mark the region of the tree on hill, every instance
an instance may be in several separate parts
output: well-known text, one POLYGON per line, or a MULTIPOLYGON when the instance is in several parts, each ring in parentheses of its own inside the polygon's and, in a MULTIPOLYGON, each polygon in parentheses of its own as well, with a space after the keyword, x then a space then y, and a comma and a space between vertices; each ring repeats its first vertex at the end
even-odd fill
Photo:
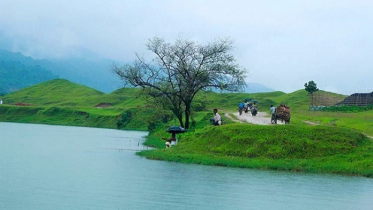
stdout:
POLYGON ((314 94, 312 94, 320 89, 317 88, 317 84, 313 81, 309 81, 308 83, 305 83, 305 89, 308 93, 309 91, 309 93, 311 97, 311 106, 315 105, 314 104, 314 94))
POLYGON ((233 48, 232 43, 229 39, 216 40, 203 46, 196 42, 184 39, 177 39, 174 44, 166 43, 163 38, 154 37, 147 42, 147 49, 156 55, 150 63, 138 55, 136 61, 131 65, 126 65, 121 67, 113 66, 114 72, 122 78, 127 85, 143 88, 150 97, 166 99, 169 108, 177 118, 182 127, 189 128, 192 103, 197 93, 201 90, 212 88, 216 88, 233 91, 237 91, 241 89, 246 85, 244 81, 246 70, 237 64, 234 57, 231 53, 233 48))

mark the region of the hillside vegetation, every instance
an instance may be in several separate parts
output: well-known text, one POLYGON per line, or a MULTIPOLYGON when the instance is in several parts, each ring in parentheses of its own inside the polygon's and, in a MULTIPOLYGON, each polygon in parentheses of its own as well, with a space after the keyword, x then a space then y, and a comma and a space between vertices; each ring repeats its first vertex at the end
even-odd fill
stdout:
MULTIPOLYGON (((146 144, 160 149, 142 152, 138 153, 149 158, 181 162, 228 166, 324 173, 334 173, 358 175, 373 177, 373 141, 365 136, 373 136, 373 110, 357 112, 333 112, 309 111, 308 106, 309 99, 308 94, 304 89, 287 94, 282 92, 258 93, 253 94, 241 93, 231 93, 201 92, 197 95, 193 105, 192 124, 187 133, 178 135, 180 141, 178 145, 166 150, 162 137, 171 135, 165 132, 167 126, 178 125, 177 121, 168 110, 163 110, 143 95, 140 89, 130 88, 123 88, 108 94, 61 79, 57 79, 38 84, 1 97, 4 102, 0 107, 0 121, 11 122, 37 123, 67 125, 150 131, 146 144), (237 112, 237 104, 247 98, 251 98, 259 101, 259 111, 269 113, 269 105, 284 103, 290 106, 292 111, 291 125, 255 125, 244 123, 237 123, 224 115, 237 112), (223 118, 223 125, 219 127, 210 126, 209 120, 213 115, 212 110, 217 107, 223 118)), ((342 100, 347 96, 324 92, 342 100)))
POLYGON ((124 129, 139 130, 147 130, 148 123, 144 120, 145 116, 151 114, 143 106, 144 98, 140 95, 140 91, 136 89, 121 89, 109 94, 106 94, 85 86, 76 84, 63 79, 57 79, 38 84, 1 97, 4 103, 0 108, 0 121, 52 124, 80 126, 112 128, 118 128, 118 121, 121 121, 125 114, 127 122, 121 124, 120 128, 124 129), (99 104, 109 104, 109 107, 102 108, 99 104))

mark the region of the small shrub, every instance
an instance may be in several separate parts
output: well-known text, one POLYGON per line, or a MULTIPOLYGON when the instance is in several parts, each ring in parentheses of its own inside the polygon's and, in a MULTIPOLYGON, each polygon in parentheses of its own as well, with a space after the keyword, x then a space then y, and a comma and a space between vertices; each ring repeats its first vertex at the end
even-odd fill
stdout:
POLYGON ((373 110, 373 105, 370 105, 366 106, 362 106, 364 107, 358 106, 337 106, 323 107, 317 110, 320 110, 318 111, 335 112, 344 112, 351 113, 362 112, 366 111, 373 110))

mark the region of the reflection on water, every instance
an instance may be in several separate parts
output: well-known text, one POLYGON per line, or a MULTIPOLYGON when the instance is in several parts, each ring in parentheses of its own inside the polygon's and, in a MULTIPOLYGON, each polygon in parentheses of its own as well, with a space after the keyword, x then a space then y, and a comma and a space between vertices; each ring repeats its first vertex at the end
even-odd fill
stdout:
POLYGON ((373 209, 373 180, 368 178, 328 175, 322 175, 266 171, 183 164, 148 160, 135 155, 135 150, 146 149, 142 144, 144 132, 89 128, 8 123, 0 123, 1 136, 0 141, 0 209, 319 209, 373 209))

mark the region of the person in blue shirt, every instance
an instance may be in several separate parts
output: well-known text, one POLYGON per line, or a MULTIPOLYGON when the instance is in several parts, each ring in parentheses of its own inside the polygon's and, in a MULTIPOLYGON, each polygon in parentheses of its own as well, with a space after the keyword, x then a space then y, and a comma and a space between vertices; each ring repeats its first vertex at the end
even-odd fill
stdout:
POLYGON ((238 106, 239 106, 239 112, 240 116, 242 113, 242 111, 244 107, 244 103, 242 102, 240 102, 238 106))

